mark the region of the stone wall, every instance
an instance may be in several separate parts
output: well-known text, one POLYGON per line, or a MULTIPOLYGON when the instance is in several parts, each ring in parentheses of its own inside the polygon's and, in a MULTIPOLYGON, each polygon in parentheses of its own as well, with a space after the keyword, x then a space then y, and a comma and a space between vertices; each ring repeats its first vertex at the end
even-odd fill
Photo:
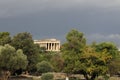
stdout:
POLYGON ((33 80, 32 77, 11 77, 7 80, 33 80))

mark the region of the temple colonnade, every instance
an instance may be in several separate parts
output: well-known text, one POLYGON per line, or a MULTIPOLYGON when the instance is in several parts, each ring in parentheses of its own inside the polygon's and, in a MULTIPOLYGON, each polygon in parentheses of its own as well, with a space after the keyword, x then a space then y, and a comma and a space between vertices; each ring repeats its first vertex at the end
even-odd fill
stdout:
POLYGON ((46 49, 46 51, 60 51, 60 41, 55 39, 45 39, 43 40, 35 40, 34 42, 35 44, 39 44, 41 48, 42 47, 45 47, 46 49))

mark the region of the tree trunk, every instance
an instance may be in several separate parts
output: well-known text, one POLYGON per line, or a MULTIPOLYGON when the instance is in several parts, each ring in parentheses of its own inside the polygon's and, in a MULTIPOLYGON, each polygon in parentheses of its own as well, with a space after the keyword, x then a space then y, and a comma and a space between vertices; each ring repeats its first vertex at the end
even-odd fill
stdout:
POLYGON ((95 80, 95 79, 97 75, 95 74, 93 74, 90 79, 91 80, 95 80))
POLYGON ((83 76, 86 78, 84 79, 89 80, 95 80, 96 76, 97 75, 93 75, 90 77, 89 78, 87 74, 83 76))
POLYGON ((8 71, 3 71, 5 70, 1 71, 1 73, 0 80, 8 80, 8 79, 10 76, 10 72, 8 71))
POLYGON ((89 76, 88 78, 87 74, 84 74, 85 79, 88 80, 89 80, 89 76))

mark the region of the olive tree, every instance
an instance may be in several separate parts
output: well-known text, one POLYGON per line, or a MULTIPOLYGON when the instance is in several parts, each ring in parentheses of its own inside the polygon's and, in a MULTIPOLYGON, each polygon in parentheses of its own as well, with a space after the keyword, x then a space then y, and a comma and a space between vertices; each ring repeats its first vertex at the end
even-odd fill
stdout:
POLYGON ((8 77, 10 73, 11 73, 15 70, 20 69, 20 68, 25 69, 28 63, 27 58, 27 56, 23 54, 23 51, 21 49, 17 50, 13 47, 8 44, 7 44, 3 46, 0 46, 0 69, 1 73, 0 71, 2 78, 2 80, 7 80, 8 77))

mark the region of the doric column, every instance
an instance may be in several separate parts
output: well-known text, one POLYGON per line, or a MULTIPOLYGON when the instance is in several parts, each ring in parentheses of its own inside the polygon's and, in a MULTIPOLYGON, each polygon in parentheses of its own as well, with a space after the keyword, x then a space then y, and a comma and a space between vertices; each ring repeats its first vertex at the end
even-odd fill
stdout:
POLYGON ((54 43, 52 43, 52 49, 54 52, 54 43))
POLYGON ((50 43, 50 50, 52 50, 52 43, 50 43))
POLYGON ((56 49, 58 52, 58 43, 56 43, 56 49))
POLYGON ((58 50, 58 43, 56 43, 56 50, 58 50))
POLYGON ((59 51, 60 49, 60 41, 59 43, 59 51))
POLYGON ((47 43, 47 50, 49 50, 49 43, 47 43))
POLYGON ((50 49, 50 43, 48 43, 48 52, 50 49))
POLYGON ((60 49, 60 43, 58 42, 56 47, 58 52, 60 49))
POLYGON ((56 43, 54 43, 54 50, 56 50, 56 43))
POLYGON ((50 51, 50 43, 48 43, 48 48, 50 51))
POLYGON ((54 43, 52 43, 52 49, 54 52, 54 43))

